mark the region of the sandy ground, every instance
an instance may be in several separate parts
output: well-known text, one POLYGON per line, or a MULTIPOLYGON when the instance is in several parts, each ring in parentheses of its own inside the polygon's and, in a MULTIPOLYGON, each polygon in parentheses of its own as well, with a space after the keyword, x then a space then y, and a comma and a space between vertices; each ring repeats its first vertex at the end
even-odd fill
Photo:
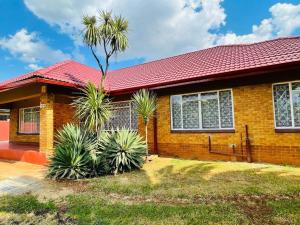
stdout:
POLYGON ((73 189, 63 183, 58 182, 51 180, 45 178, 47 171, 47 167, 28 163, 12 161, 6 161, 0 160, 0 195, 11 194, 20 194, 30 192, 38 196, 39 198, 54 199, 65 196, 73 192, 73 189))
POLYGON ((31 177, 38 180, 42 180, 45 176, 47 168, 43 166, 31 164, 23 162, 9 161, 4 161, 0 160, 0 180, 6 179, 12 177, 17 177, 22 176, 31 177))

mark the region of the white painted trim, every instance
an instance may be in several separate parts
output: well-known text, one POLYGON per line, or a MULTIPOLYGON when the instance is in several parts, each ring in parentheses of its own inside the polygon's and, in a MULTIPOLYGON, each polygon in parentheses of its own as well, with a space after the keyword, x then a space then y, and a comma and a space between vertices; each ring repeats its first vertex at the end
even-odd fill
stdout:
POLYGON ((214 130, 232 130, 235 128, 234 111, 234 106, 233 93, 232 88, 226 88, 228 89, 213 90, 201 92, 197 92, 189 93, 178 95, 171 95, 170 98, 170 102, 171 130, 174 131, 183 131, 187 130, 189 131, 214 130), (202 107, 200 107, 201 105, 201 94, 212 93, 214 92, 217 92, 218 99, 219 115, 219 128, 203 128, 202 124, 202 107), (183 128, 182 101, 182 96, 190 95, 194 95, 192 94, 196 94, 198 95, 199 107, 199 116, 200 114, 199 119, 199 124, 200 128, 195 129, 187 129, 183 128), (232 107, 232 111, 233 127, 229 128, 221 128, 220 108, 219 99, 219 92, 222 91, 230 91, 231 95, 232 107), (180 129, 178 128, 174 128, 173 125, 173 119, 172 100, 172 96, 181 96, 181 121, 182 125, 180 129))
POLYGON ((296 127, 294 125, 294 114, 293 103, 293 99, 291 98, 293 98, 292 94, 294 94, 292 92, 291 83, 288 83, 289 87, 289 92, 290 100, 291 114, 292 123, 292 127, 296 127))

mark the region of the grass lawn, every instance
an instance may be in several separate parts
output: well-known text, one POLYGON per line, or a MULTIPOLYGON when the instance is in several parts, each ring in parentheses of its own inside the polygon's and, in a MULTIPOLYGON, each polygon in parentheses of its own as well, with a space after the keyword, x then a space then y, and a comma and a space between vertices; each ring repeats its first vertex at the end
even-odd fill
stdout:
POLYGON ((83 181, 58 184, 74 189, 74 193, 67 196, 53 200, 29 195, 23 195, 15 197, 9 196, 0 198, 0 224, 30 224, 80 224, 300 224, 300 168, 288 166, 279 166, 264 164, 225 162, 210 162, 157 158, 143 166, 143 170, 119 175, 102 177, 83 181))

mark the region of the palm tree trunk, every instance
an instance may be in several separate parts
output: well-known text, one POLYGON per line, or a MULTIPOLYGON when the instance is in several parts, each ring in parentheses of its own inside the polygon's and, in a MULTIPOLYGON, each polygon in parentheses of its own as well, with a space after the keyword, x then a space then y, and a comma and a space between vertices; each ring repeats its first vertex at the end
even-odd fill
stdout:
POLYGON ((148 160, 148 126, 146 123, 145 128, 145 133, 146 147, 147 147, 146 150, 146 163, 148 160))

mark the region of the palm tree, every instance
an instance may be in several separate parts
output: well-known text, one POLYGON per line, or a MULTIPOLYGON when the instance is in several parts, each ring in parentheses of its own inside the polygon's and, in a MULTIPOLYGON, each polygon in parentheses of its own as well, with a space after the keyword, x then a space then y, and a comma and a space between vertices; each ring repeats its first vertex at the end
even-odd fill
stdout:
POLYGON ((74 100, 72 104, 75 108, 75 116, 83 123, 84 127, 99 134, 100 131, 103 126, 109 119, 111 115, 110 105, 110 101, 106 94, 105 94, 101 88, 98 89, 93 83, 89 83, 86 87, 81 89, 82 95, 74 100))
POLYGON ((106 78, 109 66, 109 61, 112 55, 119 52, 123 52, 127 49, 128 45, 128 40, 127 36, 128 28, 128 21, 121 16, 117 16, 113 17, 111 12, 104 11, 100 11, 99 20, 94 16, 84 16, 82 21, 85 28, 84 31, 83 41, 85 42, 90 49, 100 69, 101 73, 101 78, 100 87, 103 88, 103 82, 106 78), (96 47, 100 48, 101 46, 105 56, 105 64, 103 65, 99 57, 96 52, 96 47))
MULTIPOLYGON (((148 146, 148 125, 149 121, 157 108, 157 102, 156 95, 153 93, 145 89, 142 89, 135 93, 132 98, 136 105, 136 108, 138 113, 142 118, 144 123, 145 129, 145 135, 146 143, 148 146)), ((148 153, 148 148, 147 146, 146 159, 147 161, 148 153)))

